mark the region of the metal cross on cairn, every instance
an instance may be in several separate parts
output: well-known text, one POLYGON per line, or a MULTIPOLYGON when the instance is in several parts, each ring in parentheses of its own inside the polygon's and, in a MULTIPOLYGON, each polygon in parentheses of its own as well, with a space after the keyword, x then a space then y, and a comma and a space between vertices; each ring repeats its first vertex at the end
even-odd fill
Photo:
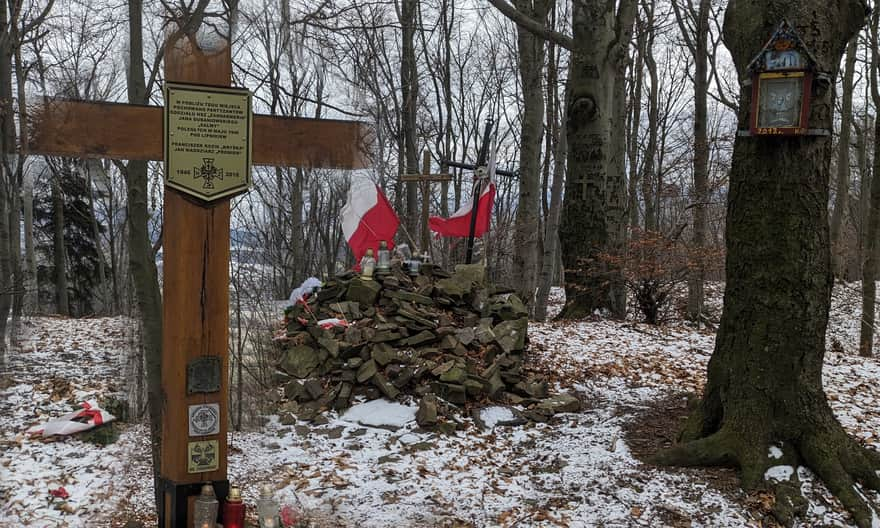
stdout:
MULTIPOLYGON (((491 117, 486 120, 483 137, 476 164, 471 164, 453 161, 442 161, 445 166, 474 171, 474 179, 471 214, 468 239, 466 249, 466 264, 470 264, 472 261, 475 232, 480 196, 482 193, 483 183, 489 179, 488 160, 489 149, 495 121, 491 117)), ((518 179, 518 172, 495 169, 494 174, 518 179)))

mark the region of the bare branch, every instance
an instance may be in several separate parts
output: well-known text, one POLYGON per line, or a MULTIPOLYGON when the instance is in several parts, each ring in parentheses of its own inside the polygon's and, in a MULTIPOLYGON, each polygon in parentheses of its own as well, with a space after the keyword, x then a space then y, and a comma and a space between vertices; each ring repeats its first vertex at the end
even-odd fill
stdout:
POLYGON ((524 14, 506 2, 506 0, 487 0, 506 17, 521 27, 541 38, 551 41, 560 46, 570 51, 575 51, 575 44, 573 39, 569 36, 551 29, 538 22, 524 14))

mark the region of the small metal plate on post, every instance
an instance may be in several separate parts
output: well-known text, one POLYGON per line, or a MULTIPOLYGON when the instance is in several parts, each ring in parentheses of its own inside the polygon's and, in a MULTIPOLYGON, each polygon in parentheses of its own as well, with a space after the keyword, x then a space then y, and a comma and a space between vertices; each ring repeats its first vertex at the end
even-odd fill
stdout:
POLYGON ((188 460, 187 473, 200 473, 214 471, 218 469, 219 465, 219 445, 217 440, 211 440, 209 441, 196 441, 188 443, 187 462, 188 460))
POLYGON ((220 358, 217 356, 204 356, 190 361, 187 366, 187 394, 204 393, 211 393, 220 391, 221 385, 221 369, 220 358))
POLYGON ((193 437, 198 436, 205 436, 219 434, 220 430, 220 411, 218 402, 209 404, 188 405, 188 410, 189 436, 193 437))

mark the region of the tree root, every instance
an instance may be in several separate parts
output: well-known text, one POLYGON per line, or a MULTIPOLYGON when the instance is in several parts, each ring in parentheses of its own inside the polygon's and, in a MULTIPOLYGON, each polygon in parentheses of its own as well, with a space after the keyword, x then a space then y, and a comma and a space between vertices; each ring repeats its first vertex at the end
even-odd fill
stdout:
POLYGON ((880 513, 863 492, 859 485, 880 492, 880 453, 862 446, 850 437, 836 421, 831 420, 827 426, 801 433, 800 437, 781 443, 755 437, 761 434, 754 431, 746 433, 733 431, 724 427, 712 435, 676 445, 655 454, 647 462, 659 465, 684 466, 739 466, 742 485, 747 491, 771 490, 776 498, 772 514, 783 525, 790 526, 807 511, 808 501, 803 497, 797 471, 798 466, 810 467, 852 515, 855 523, 859 528, 880 528, 880 513))

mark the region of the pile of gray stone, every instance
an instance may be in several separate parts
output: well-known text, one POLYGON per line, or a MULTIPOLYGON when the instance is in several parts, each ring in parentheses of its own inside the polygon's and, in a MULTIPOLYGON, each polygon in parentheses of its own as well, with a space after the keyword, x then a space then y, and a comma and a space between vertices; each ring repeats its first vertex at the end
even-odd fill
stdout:
POLYGON ((349 272, 326 282, 318 292, 284 310, 286 331, 279 341, 281 345, 279 364, 288 409, 300 419, 315 420, 324 408, 342 410, 350 406, 354 397, 397 399, 403 392, 421 400, 418 418, 420 425, 435 425, 444 408, 477 402, 498 401, 532 406, 540 414, 540 404, 562 406, 543 415, 580 406, 575 398, 549 397, 547 382, 523 372, 523 356, 527 345, 528 311, 514 292, 490 286, 482 265, 457 265, 453 274, 435 265, 424 265, 414 277, 395 263, 388 272, 375 274, 370 280, 349 272))

